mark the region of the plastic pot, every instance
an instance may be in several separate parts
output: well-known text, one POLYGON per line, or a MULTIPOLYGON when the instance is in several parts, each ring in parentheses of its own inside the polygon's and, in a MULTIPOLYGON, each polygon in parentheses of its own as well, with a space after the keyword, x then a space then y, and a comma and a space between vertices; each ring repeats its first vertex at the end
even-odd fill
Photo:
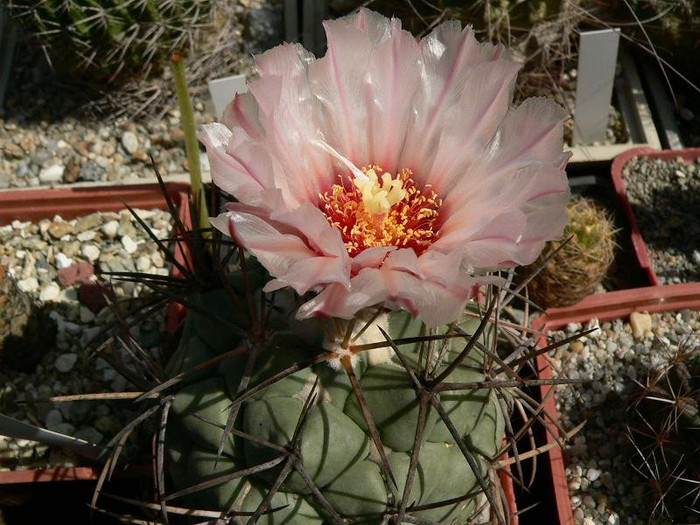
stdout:
MULTIPOLYGON (((58 215, 67 220, 91 213, 124 210, 127 205, 136 209, 167 209, 167 205, 160 188, 157 184, 124 185, 123 186, 66 188, 42 188, 27 190, 13 190, 0 192, 0 226, 9 224, 15 220, 35 222, 58 215)), ((0 486, 6 486, 38 482, 81 481, 96 480, 100 472, 99 468, 86 467, 56 468, 0 472, 0 486)), ((189 200, 189 185, 182 183, 166 183, 166 189, 171 199, 178 208, 180 220, 186 225, 190 225, 189 200)), ((181 305, 171 304, 168 311, 168 320, 175 318, 181 310, 181 305)), ((177 245, 174 256, 181 261, 185 260, 185 247, 177 245)))
POLYGON ((694 160, 700 157, 700 148, 695 148, 679 150, 668 150, 660 151, 646 147, 642 147, 629 150, 617 156, 612 163, 611 174, 617 200, 624 211, 630 224, 633 248, 638 262, 647 276, 652 285, 659 285, 659 278, 654 271, 646 244, 643 238, 627 195, 623 172, 626 165, 633 159, 641 156, 653 159, 672 160, 680 157, 686 160, 694 160))
MULTIPOLYGON (((549 332, 558 330, 570 323, 579 323, 584 324, 594 318, 602 322, 628 318, 632 312, 665 312, 685 309, 700 310, 700 283, 681 284, 649 287, 594 295, 588 297, 573 307, 550 309, 533 323, 533 328, 542 334, 538 343, 539 347, 546 346, 545 335, 549 332)), ((547 494, 543 496, 550 514, 557 517, 560 525, 574 525, 574 521, 569 492, 562 449, 556 443, 550 432, 546 432, 546 444, 556 444, 545 454, 548 459, 548 468, 543 469, 549 479, 546 480, 547 494)), ((539 399, 545 399, 545 409, 555 420, 558 416, 552 386, 539 386, 539 399)), ((547 356, 543 354, 537 357, 538 378, 543 379, 552 379, 552 370, 547 356)), ((551 427, 552 432, 557 433, 556 429, 551 427)))

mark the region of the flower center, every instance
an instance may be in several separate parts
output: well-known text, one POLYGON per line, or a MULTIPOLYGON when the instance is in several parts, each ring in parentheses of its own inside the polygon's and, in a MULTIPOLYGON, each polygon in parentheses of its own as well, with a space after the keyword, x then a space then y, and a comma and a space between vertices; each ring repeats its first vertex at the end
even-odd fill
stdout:
POLYGON ((437 234, 434 228, 442 200, 427 186, 421 190, 417 188, 409 169, 402 170, 394 177, 374 164, 361 169, 365 177, 355 176, 351 181, 333 185, 330 191, 320 194, 319 207, 325 214, 330 224, 339 230, 350 255, 354 256, 371 247, 384 246, 396 246, 400 248, 411 248, 419 255, 436 240, 437 234))

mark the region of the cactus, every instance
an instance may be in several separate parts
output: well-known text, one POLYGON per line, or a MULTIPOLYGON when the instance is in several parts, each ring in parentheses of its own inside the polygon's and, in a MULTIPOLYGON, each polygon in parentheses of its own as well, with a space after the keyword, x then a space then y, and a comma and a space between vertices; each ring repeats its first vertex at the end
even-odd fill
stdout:
POLYGON ((54 66, 58 69, 87 76, 96 81, 111 81, 122 73, 127 74, 147 70, 155 60, 174 50, 187 48, 191 45, 195 30, 207 23, 211 0, 169 0, 165 1, 131 0, 124 2, 112 0, 10 0, 11 14, 19 20, 36 43, 43 47, 54 66))
POLYGON ((700 350, 697 338, 692 336, 679 343, 677 348, 669 350, 669 357, 664 363, 650 370, 645 384, 641 384, 633 399, 628 434, 636 452, 633 466, 638 473, 648 479, 654 499, 652 517, 668 517, 677 522, 685 523, 687 519, 696 519, 700 503, 700 350))
MULTIPOLYGON (((167 300, 176 299, 189 308, 181 328, 179 344, 150 388, 140 396, 141 414, 115 437, 108 447, 113 450, 105 469, 112 470, 123 453, 122 445, 136 427, 156 416, 156 445, 153 456, 157 498, 164 523, 179 523, 178 515, 254 524, 381 523, 463 524, 477 522, 510 523, 512 516, 497 471, 515 464, 522 480, 522 463, 573 436, 556 425, 542 405, 521 389, 540 385, 576 383, 565 379, 534 380, 527 370, 535 355, 548 352, 572 339, 557 342, 536 350, 527 329, 517 323, 500 320, 514 292, 488 287, 483 290, 488 308, 470 303, 459 323, 430 330, 406 311, 389 311, 381 307, 354 320, 294 320, 299 298, 290 292, 262 293, 270 277, 257 261, 215 234, 210 245, 197 241, 199 233, 188 231, 178 222, 179 241, 193 252, 189 263, 179 263, 163 242, 164 256, 179 267, 184 277, 164 280, 147 274, 113 276, 143 282, 167 300), (516 443, 525 435, 534 443, 533 427, 542 424, 557 440, 521 454, 516 443), (517 410, 523 425, 513 429, 509 414, 517 410), (241 262, 231 263, 237 253, 241 262)), ((128 329, 120 336, 129 344, 128 329)))
MULTIPOLYGON (((434 523, 464 523, 476 511, 479 499, 465 495, 477 494, 488 473, 489 461, 498 455, 505 432, 505 418, 495 390, 481 389, 442 392, 436 396, 473 460, 471 466, 436 409, 419 400, 408 372, 435 378, 459 355, 465 343, 462 337, 438 341, 439 345, 413 343, 401 346, 400 355, 383 348, 360 353, 351 367, 364 402, 358 400, 349 375, 327 357, 321 331, 307 321, 305 338, 281 325, 258 343, 212 325, 212 315, 234 317, 235 305, 225 291, 217 290, 200 295, 195 301, 200 312, 188 315, 180 344, 170 361, 170 374, 189 370, 231 350, 258 347, 259 353, 249 378, 244 374, 252 352, 241 353, 222 361, 213 373, 199 373, 174 396, 166 439, 179 489, 219 479, 219 484, 192 493, 181 502, 199 508, 239 513, 275 511, 262 517, 260 523, 322 523, 330 516, 360 519, 367 523, 380 523, 383 516, 395 514, 402 501, 410 505, 405 514, 434 523), (403 494, 418 432, 417 473, 407 500, 403 494), (300 363, 314 363, 260 389, 255 387, 300 363), (224 432, 232 405, 238 407, 232 434, 224 432), (385 457, 380 456, 369 429, 375 424, 385 457), (234 475, 261 468, 246 478, 234 475), (427 369, 423 360, 429 354, 433 361, 427 369), (363 403, 371 415, 368 419, 363 413, 363 403), (273 494, 264 506, 265 494, 273 494)), ((401 311, 372 322, 357 342, 385 341, 376 326, 383 324, 394 341, 421 335, 423 324, 401 311)), ((449 384, 484 381, 485 352, 474 347, 445 379, 449 384)), ((472 319, 459 325, 465 333, 473 334, 480 323, 472 319)))
POLYGON ((560 240, 548 242, 535 263, 520 270, 523 275, 535 274, 528 286, 530 298, 543 308, 568 306, 576 303, 585 297, 595 292, 613 263, 616 231, 611 217, 591 200, 584 198, 577 198, 570 203, 567 209, 568 223, 560 240), (543 265, 542 269, 537 271, 543 265))

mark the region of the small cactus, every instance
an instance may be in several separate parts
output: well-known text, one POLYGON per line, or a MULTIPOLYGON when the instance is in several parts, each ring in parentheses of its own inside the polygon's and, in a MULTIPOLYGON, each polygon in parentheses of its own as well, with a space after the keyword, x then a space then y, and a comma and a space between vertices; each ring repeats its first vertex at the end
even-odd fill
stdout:
POLYGON ((113 0, 10 0, 11 15, 17 18, 36 43, 43 47, 52 63, 58 69, 81 74, 98 81, 109 81, 120 75, 147 70, 157 58, 172 51, 187 48, 191 45, 195 30, 207 23, 211 0, 131 0, 124 2, 113 0))
POLYGON ((542 308, 570 306, 587 296, 595 292, 613 263, 616 231, 611 217, 592 200, 583 198, 576 198, 567 207, 568 223, 560 240, 547 242, 543 251, 534 263, 520 270, 525 276, 534 273, 544 264, 543 268, 536 273, 528 285, 529 297, 542 308))

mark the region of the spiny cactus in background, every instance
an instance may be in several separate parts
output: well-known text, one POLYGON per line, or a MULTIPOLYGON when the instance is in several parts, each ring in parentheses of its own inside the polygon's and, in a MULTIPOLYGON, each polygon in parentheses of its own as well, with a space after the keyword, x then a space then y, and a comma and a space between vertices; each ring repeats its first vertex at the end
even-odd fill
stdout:
POLYGON ((528 285, 529 296, 535 303, 544 308, 568 306, 576 303, 588 295, 594 293, 613 263, 615 244, 615 229, 611 217, 592 200, 584 198, 576 198, 567 207, 568 223, 560 240, 547 243, 542 253, 533 264, 520 270, 523 275, 533 274, 542 264, 546 264, 532 279, 528 285))
POLYGON ((146 71, 152 66, 155 60, 172 51, 187 49, 191 46, 197 31, 209 22, 209 11, 213 0, 125 0, 10 0, 11 14, 18 19, 34 41, 44 49, 53 66, 58 70, 81 74, 94 81, 110 82, 122 74, 126 75, 146 71))
POLYGON ((700 509, 700 342, 697 336, 689 336, 673 348, 666 348, 669 353, 662 364, 650 369, 645 384, 641 384, 632 404, 628 434, 636 452, 633 464, 636 471, 648 480, 653 496, 652 518, 671 518, 674 523, 696 523, 700 509))

